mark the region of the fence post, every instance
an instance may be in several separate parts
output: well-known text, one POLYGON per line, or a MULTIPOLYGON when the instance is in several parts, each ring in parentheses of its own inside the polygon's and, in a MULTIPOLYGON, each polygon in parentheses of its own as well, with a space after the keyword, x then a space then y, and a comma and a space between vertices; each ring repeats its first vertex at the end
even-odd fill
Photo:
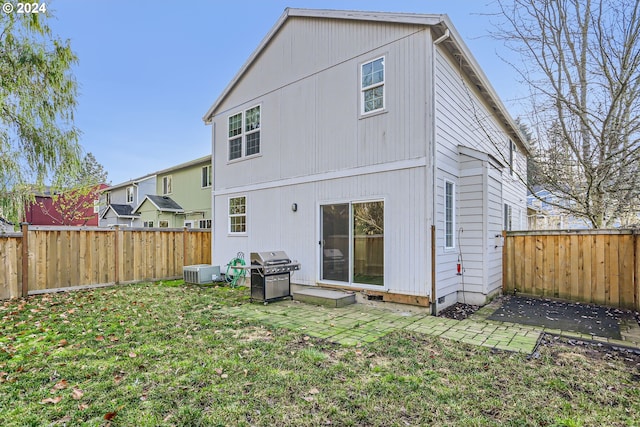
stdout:
POLYGON ((119 225, 115 225, 113 228, 115 234, 114 237, 114 259, 115 271, 114 280, 116 285, 119 284, 119 271, 120 267, 119 262, 120 262, 119 257, 119 232, 120 228, 119 225))
POLYGON ((188 228, 185 226, 183 229, 183 267, 190 264, 187 263, 187 242, 188 228))
POLYGON ((28 242, 28 222, 21 222, 22 236, 22 297, 27 297, 28 295, 29 282, 28 277, 29 279, 28 242))
MULTIPOLYGON (((502 244, 503 242, 502 251, 502 293, 505 294, 507 289, 508 281, 509 276, 507 271, 509 262, 507 254, 507 231, 503 229, 502 234, 502 244)), ((513 260, 510 261, 513 262, 513 260)))

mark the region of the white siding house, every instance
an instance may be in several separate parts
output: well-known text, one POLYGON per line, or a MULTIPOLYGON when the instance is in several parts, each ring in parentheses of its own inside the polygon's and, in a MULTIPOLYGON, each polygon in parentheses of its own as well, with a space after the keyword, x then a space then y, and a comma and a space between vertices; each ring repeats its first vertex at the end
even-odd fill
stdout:
POLYGON ((446 15, 434 15, 293 9, 288 8, 203 118, 212 128, 213 178, 213 263, 224 265, 240 252, 283 250, 303 266, 291 279, 298 285, 339 287, 384 296, 385 300, 437 306, 437 311, 458 301, 481 304, 501 289, 502 230, 506 225, 514 229, 526 227, 526 188, 519 178, 526 177, 527 146, 506 110, 446 15))

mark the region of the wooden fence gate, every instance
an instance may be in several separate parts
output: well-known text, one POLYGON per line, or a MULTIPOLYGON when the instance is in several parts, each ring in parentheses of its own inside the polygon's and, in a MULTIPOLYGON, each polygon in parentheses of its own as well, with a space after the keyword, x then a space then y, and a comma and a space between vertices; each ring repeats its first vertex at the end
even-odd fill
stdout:
POLYGON ((503 259, 503 292, 509 294, 514 292, 538 296, 563 299, 629 309, 640 310, 640 258, 640 240, 638 230, 569 230, 565 231, 520 231, 506 232, 503 259))

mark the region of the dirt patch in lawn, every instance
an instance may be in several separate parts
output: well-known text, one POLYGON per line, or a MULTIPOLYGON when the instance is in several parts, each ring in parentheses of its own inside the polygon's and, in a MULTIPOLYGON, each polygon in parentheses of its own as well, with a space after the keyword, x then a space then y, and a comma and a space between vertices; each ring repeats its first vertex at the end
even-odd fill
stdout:
POLYGON ((465 304, 461 303, 457 303, 451 306, 450 306, 438 313, 438 317, 440 317, 458 320, 463 320, 467 318, 477 311, 480 307, 476 305, 465 304))

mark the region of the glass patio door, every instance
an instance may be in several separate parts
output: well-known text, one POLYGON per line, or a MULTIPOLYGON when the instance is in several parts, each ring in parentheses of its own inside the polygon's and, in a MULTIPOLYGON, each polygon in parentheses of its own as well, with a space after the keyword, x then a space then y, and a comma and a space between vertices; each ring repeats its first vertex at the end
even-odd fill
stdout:
POLYGON ((349 204, 322 205, 322 221, 321 225, 322 229, 322 268, 321 279, 326 280, 349 282, 349 267, 350 263, 349 258, 349 212, 350 208, 349 204))
POLYGON ((373 202, 361 202, 327 205, 321 207, 322 251, 322 266, 321 279, 357 284, 384 286, 384 202, 380 201, 373 202))

